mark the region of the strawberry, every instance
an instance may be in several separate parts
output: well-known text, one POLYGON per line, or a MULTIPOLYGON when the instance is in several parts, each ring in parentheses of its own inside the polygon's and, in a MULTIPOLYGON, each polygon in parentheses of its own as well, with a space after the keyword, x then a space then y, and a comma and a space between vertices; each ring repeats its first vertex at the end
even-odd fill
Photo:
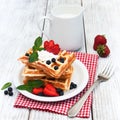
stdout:
POLYGON ((60 49, 59 45, 54 43, 54 41, 52 40, 48 41, 45 41, 44 43, 44 47, 47 51, 52 53, 56 55, 57 54, 59 53, 60 49))
POLYGON ((110 50, 108 46, 104 44, 105 45, 98 45, 97 49, 97 53, 98 53, 100 57, 106 57, 110 54, 110 50))
POLYGON ((32 92, 33 94, 38 95, 38 94, 43 92, 43 88, 41 87, 39 88, 33 88, 32 92))
POLYGON ((60 49, 58 44, 55 44, 53 48, 53 54, 55 54, 55 55, 59 53, 60 49))
POLYGON ((98 45, 102 45, 107 43, 107 41, 104 35, 97 35, 94 40, 94 42, 93 49, 96 50, 97 50, 98 45))
POLYGON ((57 92, 55 87, 51 84, 47 84, 44 89, 43 92, 44 95, 49 96, 59 96, 59 94, 57 92))
POLYGON ((47 42, 46 40, 44 43, 44 47, 46 50, 49 44, 48 40, 47 42))

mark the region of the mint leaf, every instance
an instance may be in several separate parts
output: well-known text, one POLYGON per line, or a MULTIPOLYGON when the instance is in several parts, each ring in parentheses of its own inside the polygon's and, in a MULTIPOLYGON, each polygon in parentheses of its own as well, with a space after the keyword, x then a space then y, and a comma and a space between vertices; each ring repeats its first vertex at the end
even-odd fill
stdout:
POLYGON ((38 48, 42 45, 42 39, 43 38, 40 37, 36 38, 36 39, 34 43, 34 47, 35 45, 37 49, 38 48))
POLYGON ((44 85, 44 82, 40 80, 29 80, 27 84, 28 86, 32 86, 34 88, 40 87, 44 85))
POLYGON ((44 50, 44 48, 38 48, 38 51, 44 50))
POLYGON ((35 52, 39 49, 35 46, 32 47, 33 51, 34 52, 35 52))
POLYGON ((36 39, 34 43, 34 46, 32 48, 33 52, 29 57, 29 62, 33 62, 38 60, 38 55, 37 51, 40 51, 45 49, 41 47, 42 43, 42 39, 43 38, 40 37, 36 38, 36 39))
POLYGON ((1 90, 3 90, 11 86, 13 84, 10 82, 5 83, 2 87, 1 90))
POLYGON ((32 92, 33 87, 28 85, 21 85, 16 88, 20 90, 25 90, 29 92, 32 92))
POLYGON ((38 53, 37 52, 33 52, 29 57, 29 62, 33 62, 38 60, 38 53))
POLYGON ((37 88, 43 86, 44 84, 44 82, 40 80, 36 80, 32 81, 34 80, 29 80, 27 84, 25 85, 21 85, 16 88, 20 90, 25 90, 29 92, 33 92, 32 91, 33 88, 37 88))

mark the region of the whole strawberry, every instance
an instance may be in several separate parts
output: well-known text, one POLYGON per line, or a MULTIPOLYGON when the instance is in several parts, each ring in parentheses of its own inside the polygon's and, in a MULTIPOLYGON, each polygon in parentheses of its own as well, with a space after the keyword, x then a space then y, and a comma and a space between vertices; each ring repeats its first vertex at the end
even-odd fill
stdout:
POLYGON ((105 44, 103 45, 98 45, 97 49, 97 53, 98 53, 100 57, 106 57, 110 54, 110 50, 108 46, 105 44))
POLYGON ((96 50, 97 50, 98 45, 103 45, 107 43, 107 41, 104 35, 97 35, 94 40, 94 42, 93 49, 96 50))

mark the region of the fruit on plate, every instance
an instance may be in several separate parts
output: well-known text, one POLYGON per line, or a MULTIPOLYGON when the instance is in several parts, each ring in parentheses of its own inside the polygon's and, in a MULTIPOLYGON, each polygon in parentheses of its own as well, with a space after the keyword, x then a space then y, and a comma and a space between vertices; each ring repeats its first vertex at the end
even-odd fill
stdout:
POLYGON ((107 44, 107 40, 105 36, 103 35, 97 35, 94 40, 94 43, 93 48, 96 52, 97 50, 98 55, 101 57, 106 57, 110 54, 110 50, 107 44))
POLYGON ((43 88, 41 87, 39 88, 33 88, 32 93, 36 95, 37 95, 43 92, 43 88))
POLYGON ((59 96, 59 94, 57 92, 55 87, 51 84, 47 84, 44 89, 43 92, 44 95, 47 96, 59 96))

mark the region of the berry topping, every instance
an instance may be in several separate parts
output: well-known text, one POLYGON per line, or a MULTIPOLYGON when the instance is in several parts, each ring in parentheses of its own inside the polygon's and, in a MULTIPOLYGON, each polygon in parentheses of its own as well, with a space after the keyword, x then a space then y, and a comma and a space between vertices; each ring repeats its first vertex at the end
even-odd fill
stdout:
POLYGON ((60 62, 63 63, 64 63, 65 59, 64 61, 64 58, 60 58, 60 62))
POLYGON ((46 64, 50 65, 52 63, 50 62, 52 61, 48 60, 47 59, 46 64))
POLYGON ((7 95, 8 93, 7 89, 6 91, 5 89, 4 94, 7 95))
POLYGON ((29 53, 25 53, 25 56, 29 56, 29 53))
POLYGON ((54 43, 54 41, 52 40, 48 41, 45 41, 44 43, 44 47, 47 51, 52 53, 56 55, 57 54, 59 53, 60 49, 59 45, 54 43))
POLYGON ((58 66, 54 66, 54 69, 57 70, 58 68, 58 66))
POLYGON ((51 59, 52 62, 56 62, 56 59, 54 58, 51 59))

